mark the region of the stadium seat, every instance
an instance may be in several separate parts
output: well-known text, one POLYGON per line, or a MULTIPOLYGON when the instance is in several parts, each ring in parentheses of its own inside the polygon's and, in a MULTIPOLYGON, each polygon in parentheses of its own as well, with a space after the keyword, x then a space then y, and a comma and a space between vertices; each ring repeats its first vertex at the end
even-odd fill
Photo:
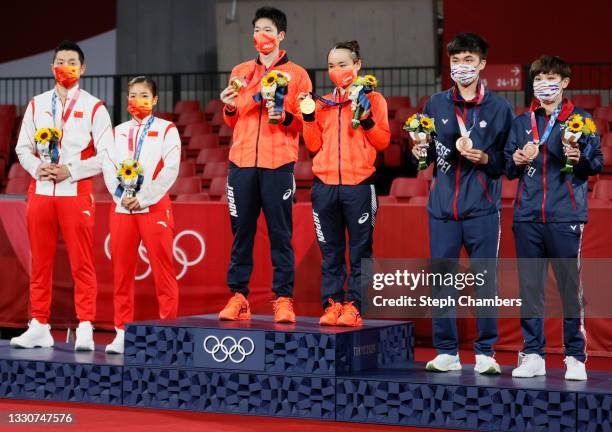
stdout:
POLYGON ((294 175, 297 187, 309 187, 312 183, 314 176, 312 170, 312 161, 298 161, 294 167, 294 175))
POLYGON ((202 179, 203 187, 208 187, 211 183, 214 178, 219 177, 227 177, 228 175, 229 163, 226 161, 222 162, 211 162, 206 164, 203 171, 202 175, 202 179))
POLYGON ((154 115, 155 117, 169 121, 174 121, 174 116, 172 112, 155 112, 154 115))
POLYGON ((417 178, 423 180, 427 180, 425 181, 431 182, 433 178, 433 164, 426 169, 418 172, 417 174, 417 178))
POLYGON ((594 186, 593 193, 593 198, 607 200, 612 200, 612 180, 603 179, 597 181, 594 186))
POLYGON ((402 124, 411 116, 418 111, 417 110, 416 108, 408 107, 400 107, 396 112, 394 118, 402 122, 402 124))
POLYGON ((378 196, 378 203, 380 204, 384 204, 397 203, 398 201, 396 197, 388 195, 384 195, 386 196, 378 196))
POLYGON ((16 105, 8 104, 10 105, 0 105, 0 126, 5 125, 12 130, 15 124, 16 116, 17 118, 16 109, 16 105))
POLYGON ((609 126, 609 122, 606 119, 602 118, 595 118, 593 119, 596 125, 597 129, 597 131, 600 135, 600 136, 605 134, 609 132, 610 130, 609 126))
POLYGON ((203 168, 205 164, 212 162, 227 162, 228 160, 229 148, 205 148, 200 151, 196 160, 196 166, 198 171, 203 168))
POLYGON ((512 204, 516 196, 516 191, 518 182, 509 180, 504 177, 502 180, 502 184, 501 195, 502 204, 512 204))
POLYGON ((27 194, 28 189, 31 181, 31 177, 18 177, 9 179, 6 187, 5 194, 13 194, 22 195, 27 194))
POLYGON ((609 106, 605 107, 599 107, 595 109, 594 113, 594 117, 596 118, 600 118, 604 119, 609 122, 607 123, 612 123, 612 106, 609 106))
POLYGON ((184 131, 187 125, 191 124, 200 123, 205 123, 205 117, 203 112, 197 111, 190 111, 181 113, 176 123, 176 125, 181 133, 184 131))
POLYGON ((403 132, 402 128, 404 124, 404 121, 401 121, 396 119, 392 119, 390 120, 389 121, 389 128, 391 135, 391 143, 399 143, 401 140, 403 132))
POLYGON ((390 195, 396 197, 399 202, 407 202, 411 197, 421 196, 425 197, 428 196, 428 183, 427 181, 415 178, 410 178, 400 177, 393 180, 390 191, 390 195))
POLYGON ((574 105, 583 109, 593 114, 593 113, 596 108, 601 106, 601 96, 598 94, 574 94, 571 99, 574 105))
POLYGON ((403 107, 411 107, 411 101, 409 96, 388 96, 386 98, 388 109, 388 111, 393 113, 393 116, 396 111, 403 107))
POLYGON ((21 177, 25 177, 29 179, 30 175, 18 162, 14 162, 10 167, 8 174, 8 179, 11 179, 21 177))
POLYGON ((294 198, 296 202, 310 202, 311 200, 311 189, 309 188, 299 188, 301 189, 296 189, 295 193, 294 198))
POLYGON ((208 134, 212 132, 210 123, 205 122, 200 123, 187 124, 181 136, 183 143, 189 142, 190 138, 197 135, 208 134))
POLYGON ((402 151, 400 145, 396 144, 392 144, 383 151, 383 160, 384 166, 389 167, 400 167, 402 164, 402 151))
POLYGON ((601 146, 604 147, 612 147, 612 132, 608 132, 602 136, 601 141, 601 146))
POLYGON ((209 201, 210 197, 208 193, 203 192, 201 193, 196 193, 180 194, 175 197, 174 201, 179 202, 196 202, 209 201))
POLYGON ((179 100, 175 105, 174 109, 174 113, 178 116, 184 113, 189 112, 196 112, 200 111, 201 107, 200 106, 200 102, 196 100, 179 100))
POLYGON ((604 164, 604 170, 608 172, 612 171, 612 147, 608 146, 601 148, 603 154, 604 164))
POLYGON ((220 128, 224 123, 223 114, 224 113, 220 110, 215 112, 210 120, 211 127, 213 132, 218 132, 220 128))
POLYGON ((227 187, 227 177, 217 177, 212 179, 208 193, 212 200, 213 199, 219 200, 226 193, 227 187))
POLYGON ((186 194, 201 193, 201 181, 199 177, 194 176, 192 177, 178 177, 172 187, 170 188, 169 193, 170 195, 174 196, 182 194, 186 194))
POLYGON ((180 163, 178 177, 192 177, 196 175, 195 163, 192 161, 184 161, 180 163))
POLYGON ((188 157, 197 157, 199 153, 202 149, 210 149, 219 148, 219 138, 217 134, 198 134, 191 138, 187 147, 186 152, 188 157))
POLYGON ((415 196, 417 197, 413 197, 408 200, 408 205, 412 206, 421 207, 427 206, 428 202, 428 196, 415 196))
POLYGON ((229 145, 232 139, 233 135, 233 129, 224 123, 223 123, 220 128, 218 132, 220 144, 225 145, 229 145))
POLYGON ((430 98, 430 96, 426 96, 426 95, 420 97, 416 108, 417 110, 417 112, 421 112, 422 113, 426 105, 430 98))
POLYGON ((211 99, 207 104, 205 109, 205 113, 207 117, 207 119, 211 120, 216 112, 221 112, 223 108, 223 104, 221 100, 217 99, 211 99))
POLYGON ((588 201, 588 207, 591 208, 612 208, 612 201, 610 200, 605 199, 589 198, 588 201))
POLYGON ((301 161, 307 161, 310 159, 310 155, 308 150, 304 145, 300 145, 298 149, 298 160, 301 161))
POLYGON ((516 106, 514 110, 516 116, 519 116, 528 111, 529 111, 530 108, 525 106, 516 106))

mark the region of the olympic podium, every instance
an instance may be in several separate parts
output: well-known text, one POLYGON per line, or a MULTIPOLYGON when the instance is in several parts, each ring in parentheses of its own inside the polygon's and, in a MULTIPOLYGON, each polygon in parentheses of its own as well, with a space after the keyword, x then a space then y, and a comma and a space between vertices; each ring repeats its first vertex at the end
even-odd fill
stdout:
POLYGON ((254 316, 250 322, 220 322, 212 314, 165 321, 137 322, 126 327, 125 356, 106 355, 100 345, 94 353, 74 353, 71 346, 60 344, 53 349, 19 350, 10 348, 7 341, 0 343, 0 397, 100 403, 135 407, 212 412, 445 428, 507 431, 603 431, 612 430, 612 377, 609 373, 590 372, 588 382, 565 382, 562 370, 549 370, 549 376, 532 379, 512 379, 509 368, 504 368, 502 376, 487 377, 476 374, 468 364, 463 371, 441 374, 424 372, 424 364, 413 363, 413 328, 411 323, 391 321, 365 321, 362 328, 320 327, 316 319, 302 318, 294 325, 275 324, 270 316, 254 316))

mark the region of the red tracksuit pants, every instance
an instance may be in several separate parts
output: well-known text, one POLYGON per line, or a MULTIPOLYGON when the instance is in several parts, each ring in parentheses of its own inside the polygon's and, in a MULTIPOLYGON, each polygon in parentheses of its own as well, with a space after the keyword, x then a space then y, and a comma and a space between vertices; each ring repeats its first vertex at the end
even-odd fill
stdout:
POLYGON ((95 214, 95 207, 92 195, 65 196, 50 196, 29 194, 27 206, 27 225, 32 257, 32 267, 30 285, 31 316, 42 323, 47 323, 49 318, 52 298, 52 275, 57 243, 58 228, 60 228, 66 245, 72 274, 74 281, 74 295, 75 307, 79 321, 91 321, 95 320, 97 287, 93 258, 93 229, 95 214))
POLYGON ((150 263, 159 304, 159 315, 163 320, 177 317, 178 303, 178 286, 173 261, 174 221, 171 209, 138 214, 126 214, 116 213, 113 206, 110 215, 110 243, 114 283, 114 319, 115 327, 123 329, 125 324, 134 321, 134 293, 136 268, 139 257, 138 250, 141 239, 147 251, 146 255, 150 263))

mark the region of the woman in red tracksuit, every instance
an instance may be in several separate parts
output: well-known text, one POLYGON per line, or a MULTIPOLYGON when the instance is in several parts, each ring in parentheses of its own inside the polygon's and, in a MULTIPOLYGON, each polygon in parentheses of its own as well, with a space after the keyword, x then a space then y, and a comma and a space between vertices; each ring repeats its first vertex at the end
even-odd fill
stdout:
MULTIPOLYGON (((324 312, 320 320, 321 325, 359 326, 363 323, 360 312, 362 300, 360 283, 362 258, 370 258, 372 254, 372 239, 377 209, 377 198, 372 179, 377 152, 387 148, 390 138, 386 101, 382 95, 373 91, 367 94, 371 107, 362 113, 358 128, 352 128, 353 113, 347 91, 361 67, 361 61, 358 42, 352 41, 336 44, 328 54, 329 77, 336 86, 333 92, 317 100, 314 112, 307 114, 308 109, 303 110, 303 133, 307 149, 316 154, 313 163, 314 182, 312 189, 313 218, 317 237, 323 258, 322 267, 322 300, 324 312), (345 247, 347 229, 349 245, 350 274, 346 296, 343 288, 346 278, 345 247)), ((307 94, 301 94, 301 100, 307 98, 307 94)))
POLYGON ((155 82, 150 77, 140 76, 131 79, 128 84, 128 110, 133 118, 116 127, 114 146, 109 148, 103 162, 103 173, 106 184, 115 202, 110 214, 110 241, 114 281, 114 319, 117 335, 114 340, 105 350, 109 353, 123 353, 124 324, 134 320, 134 285, 139 243, 143 242, 150 262, 159 303, 159 312, 162 319, 176 317, 178 306, 178 288, 173 261, 174 222, 168 191, 177 178, 180 163, 181 143, 177 129, 173 123, 153 116, 152 110, 158 100, 155 82), (135 194, 120 185, 118 174, 126 160, 137 160, 142 168, 142 183, 137 189, 135 194))

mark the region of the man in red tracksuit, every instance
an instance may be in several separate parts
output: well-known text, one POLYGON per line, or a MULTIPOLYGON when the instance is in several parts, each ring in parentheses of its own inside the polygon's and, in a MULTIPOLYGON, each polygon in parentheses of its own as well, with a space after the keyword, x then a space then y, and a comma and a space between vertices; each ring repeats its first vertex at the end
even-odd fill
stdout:
POLYGON ((28 330, 22 335, 11 340, 11 346, 23 348, 50 347, 54 343, 48 322, 51 302, 52 273, 59 227, 66 244, 75 285, 75 306, 80 324, 76 332, 75 350, 94 350, 92 322, 95 318, 97 286, 93 261, 93 228, 95 212, 92 191, 92 177, 101 172, 100 154, 105 147, 112 143, 112 128, 109 115, 102 102, 78 87, 78 79, 85 71, 84 56, 80 46, 66 40, 55 49, 52 67, 57 83, 54 89, 34 97, 28 106, 24 116, 16 148, 20 163, 33 178, 28 193, 27 221, 32 257, 32 268, 30 284, 31 319, 28 330), (52 163, 48 163, 43 160, 35 139, 38 129, 55 127, 62 132, 52 163))

